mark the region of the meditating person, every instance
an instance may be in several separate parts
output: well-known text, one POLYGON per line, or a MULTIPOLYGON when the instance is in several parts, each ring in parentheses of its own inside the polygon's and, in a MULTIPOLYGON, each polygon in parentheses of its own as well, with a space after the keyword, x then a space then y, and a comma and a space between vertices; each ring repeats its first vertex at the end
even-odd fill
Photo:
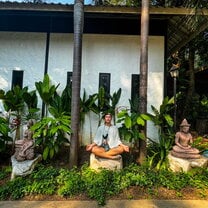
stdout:
POLYGON ((24 133, 23 139, 22 139, 15 141, 15 153, 14 155, 17 161, 31 160, 34 159, 34 146, 33 133, 30 128, 33 124, 34 126, 35 120, 33 119, 29 119, 27 123, 27 128, 24 133))
POLYGON ((176 133, 175 138, 175 144, 173 147, 172 152, 171 150, 171 155, 179 158, 194 159, 200 158, 201 156, 198 149, 192 147, 191 144, 193 143, 193 139, 191 133, 189 133, 190 125, 185 118, 180 125, 180 131, 176 133))
POLYGON ((104 115, 104 125, 101 125, 97 130, 93 143, 86 146, 86 150, 89 151, 90 151, 99 157, 111 159, 118 159, 122 156, 119 155, 122 154, 124 152, 129 152, 129 148, 128 146, 123 144, 120 139, 118 130, 116 126, 111 124, 112 119, 112 115, 109 113, 108 113, 104 115))

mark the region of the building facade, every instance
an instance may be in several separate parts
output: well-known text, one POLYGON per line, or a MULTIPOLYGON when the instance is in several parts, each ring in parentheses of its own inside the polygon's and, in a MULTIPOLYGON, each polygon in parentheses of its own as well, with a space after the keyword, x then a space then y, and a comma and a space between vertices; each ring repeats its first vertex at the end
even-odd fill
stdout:
MULTIPOLYGON (((28 10, 23 3, 18 4, 14 3, 12 9, 6 9, 0 11, 0 18, 5 21, 0 21, 0 89, 9 90, 16 81, 21 83, 23 87, 28 86, 30 91, 35 89, 35 82, 42 80, 45 73, 48 73, 54 85, 60 84, 57 91, 61 92, 65 87, 72 72, 73 56, 73 7, 68 6, 52 5, 44 5, 44 8, 34 6, 28 10)), ((138 79, 140 71, 140 20, 138 16, 123 12, 115 13, 108 12, 102 13, 92 11, 88 8, 85 16, 85 20, 83 39, 82 64, 81 87, 81 96, 84 90, 90 95, 97 93, 101 81, 104 79, 111 95, 121 87, 122 91, 121 98, 117 107, 123 106, 129 107, 129 101, 136 91, 134 86, 138 86, 138 79)), ((164 65, 166 33, 165 29, 166 21, 150 19, 150 31, 148 53, 148 82, 147 109, 151 113, 151 105, 158 107, 162 102, 164 95, 164 65)), ((92 131, 94 136, 98 122, 96 115, 92 115, 92 122, 87 122, 87 117, 82 134, 82 144, 90 143, 90 130, 89 123, 92 123, 92 131)), ((148 137, 153 139, 157 138, 157 134, 156 129, 148 122, 148 137)))

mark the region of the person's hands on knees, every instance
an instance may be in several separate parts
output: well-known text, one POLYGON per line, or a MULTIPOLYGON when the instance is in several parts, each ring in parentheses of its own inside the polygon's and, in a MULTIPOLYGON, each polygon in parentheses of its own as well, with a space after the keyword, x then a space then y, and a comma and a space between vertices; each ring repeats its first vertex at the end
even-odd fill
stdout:
POLYGON ((92 148, 97 144, 93 143, 86 146, 86 151, 91 151, 92 149, 92 148))
POLYGON ((125 146, 123 147, 125 152, 129 152, 129 147, 127 145, 123 145, 125 146))

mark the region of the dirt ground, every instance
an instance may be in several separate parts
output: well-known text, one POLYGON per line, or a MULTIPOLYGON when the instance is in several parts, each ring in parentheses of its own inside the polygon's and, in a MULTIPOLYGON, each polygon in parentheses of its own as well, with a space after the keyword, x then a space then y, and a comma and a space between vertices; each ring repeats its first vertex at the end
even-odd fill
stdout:
MULTIPOLYGON (((203 196, 202 198, 202 194, 199 190, 188 187, 185 188, 179 193, 173 190, 169 190, 163 187, 161 187, 156 190, 148 190, 144 188, 134 186, 129 188, 121 193, 117 195, 107 198, 107 200, 126 200, 124 199, 133 200, 145 199, 166 200, 208 200, 208 190, 204 191, 203 192, 203 196)), ((91 200, 86 195, 82 194, 78 195, 71 198, 66 197, 66 198, 56 195, 51 195, 49 196, 43 195, 27 196, 20 200, 28 200, 35 201, 33 200, 48 201, 54 201, 75 200, 79 200, 77 201, 86 200, 91 200)))

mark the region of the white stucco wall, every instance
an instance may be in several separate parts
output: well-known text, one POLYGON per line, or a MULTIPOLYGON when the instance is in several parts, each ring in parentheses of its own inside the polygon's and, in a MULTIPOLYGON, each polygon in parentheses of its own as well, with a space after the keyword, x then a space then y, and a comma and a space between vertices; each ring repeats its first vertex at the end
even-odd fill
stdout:
MULTIPOLYGON (((139 74, 140 46, 140 36, 114 35, 106 35, 84 34, 83 39, 82 71, 81 90, 85 89, 88 95, 96 93, 98 89, 99 79, 99 73, 111 73, 111 94, 122 87, 122 93, 119 106, 129 106, 129 101, 131 94, 131 74, 139 74)), ((44 71, 46 39, 46 34, 42 33, 24 33, 0 32, 0 89, 9 90, 11 86, 12 69, 24 70, 24 77, 23 86, 29 86, 29 89, 34 89, 34 82, 42 80, 44 71)), ((59 90, 63 90, 66 84, 67 76, 67 71, 72 71, 73 57, 73 34, 51 34, 50 41, 49 54, 48 73, 54 84, 60 83, 59 90)), ((149 37, 148 84, 148 110, 152 104, 157 108, 161 103, 163 98, 164 56, 164 37, 149 37)), ((83 140, 84 144, 88 143, 90 134, 89 125, 87 121, 83 133, 83 140)), ((155 130, 148 123, 148 136, 152 138, 156 135, 155 130)), ((93 135, 97 127, 97 119, 93 123, 93 135)))
POLYGON ((28 86, 32 89, 35 89, 34 83, 37 81, 43 80, 42 79, 44 71, 44 66, 45 62, 44 57, 45 57, 46 35, 45 33, 32 33, 0 32, 0 88, 6 90, 12 89, 11 88, 12 74, 12 70, 23 70, 24 72, 23 86, 28 86))

